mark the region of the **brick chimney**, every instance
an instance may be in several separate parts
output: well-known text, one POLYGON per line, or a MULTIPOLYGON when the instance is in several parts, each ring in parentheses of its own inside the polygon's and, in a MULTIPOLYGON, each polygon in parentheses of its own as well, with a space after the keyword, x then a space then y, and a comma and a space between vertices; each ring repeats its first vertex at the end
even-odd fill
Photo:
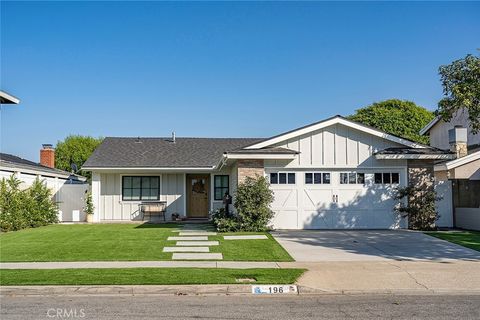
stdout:
POLYGON ((449 130, 448 132, 449 138, 450 150, 456 154, 457 158, 465 157, 468 153, 467 144, 467 128, 460 126, 455 126, 455 127, 449 130))
POLYGON ((52 144, 42 144, 42 148, 40 151, 40 164, 47 167, 54 168, 55 166, 55 149, 54 149, 52 144))

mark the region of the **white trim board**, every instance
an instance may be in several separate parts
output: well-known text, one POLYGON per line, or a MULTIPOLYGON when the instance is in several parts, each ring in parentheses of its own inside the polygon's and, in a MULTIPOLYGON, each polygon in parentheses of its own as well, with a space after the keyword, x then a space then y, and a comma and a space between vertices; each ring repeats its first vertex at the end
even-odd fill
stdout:
POLYGON ((425 127, 421 129, 419 133, 420 135, 424 135, 429 132, 432 127, 436 125, 441 118, 440 116, 436 116, 435 118, 428 123, 425 127))
POLYGON ((257 149, 266 147, 313 132, 336 124, 340 124, 378 137, 413 148, 422 148, 429 147, 424 145, 386 133, 381 131, 346 119, 340 116, 335 116, 335 117, 319 122, 294 130, 271 138, 253 145, 245 147, 244 149, 257 149))
POLYGON ((461 158, 455 159, 455 160, 440 164, 436 165, 435 164, 434 171, 441 171, 453 169, 458 167, 469 163, 480 159, 480 151, 478 151, 471 154, 461 158))
POLYGON ((1 104, 19 104, 21 100, 4 91, 1 91, 0 89, 0 97, 1 97, 6 100, 11 102, 3 103, 1 104))

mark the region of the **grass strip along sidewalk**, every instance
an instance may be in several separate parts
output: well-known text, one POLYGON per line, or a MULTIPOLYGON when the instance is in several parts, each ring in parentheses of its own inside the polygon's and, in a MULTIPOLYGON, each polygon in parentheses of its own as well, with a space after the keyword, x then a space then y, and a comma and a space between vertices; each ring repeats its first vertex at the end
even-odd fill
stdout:
POLYGON ((448 241, 477 251, 480 251, 480 231, 439 231, 437 232, 424 232, 428 235, 448 241))
POLYGON ((293 284, 303 273, 305 269, 222 269, 200 268, 134 268, 116 269, 28 269, 0 270, 0 285, 4 286, 11 285, 174 285, 205 284, 239 284, 238 279, 255 279, 255 284, 293 284))

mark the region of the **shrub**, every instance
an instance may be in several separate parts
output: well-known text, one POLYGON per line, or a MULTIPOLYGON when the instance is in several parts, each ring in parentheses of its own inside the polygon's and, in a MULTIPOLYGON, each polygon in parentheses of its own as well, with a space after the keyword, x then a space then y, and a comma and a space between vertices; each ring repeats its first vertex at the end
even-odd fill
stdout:
POLYGON ((428 188, 424 186, 414 186, 412 185, 404 188, 399 188, 395 199, 400 200, 399 204, 394 209, 403 217, 408 217, 409 229, 420 230, 430 230, 435 229, 435 222, 439 217, 435 205, 436 201, 442 199, 437 196, 433 188, 428 188), (407 199, 407 204, 405 204, 405 199, 407 199))
POLYGON ((239 230, 240 225, 239 221, 238 216, 233 216, 227 215, 224 208, 222 208, 215 210, 212 214, 212 220, 218 232, 234 232, 239 230))
POLYGON ((223 208, 218 209, 212 213, 212 220, 218 232, 233 232, 238 231, 257 232, 267 230, 269 221, 273 218, 273 212, 270 208, 270 205, 273 200, 273 193, 269 187, 269 184, 266 178, 257 175, 255 178, 247 177, 238 187, 236 193, 235 201, 234 205, 237 211, 235 215, 228 215, 223 208))
POLYGON ((29 188, 22 190, 20 188, 21 181, 13 175, 8 179, 2 179, 0 182, 0 229, 5 232, 19 230, 26 228, 37 227, 58 222, 57 217, 58 208, 56 203, 52 199, 52 192, 44 183, 37 178, 29 188))
POLYGON ((269 183, 265 177, 259 176, 258 175, 254 178, 248 176, 237 188, 234 206, 235 206, 238 216, 241 231, 264 231, 268 229, 268 225, 274 214, 270 207, 273 200, 273 192, 270 188, 269 183))
POLYGON ((84 211, 87 214, 94 214, 94 210, 95 208, 93 204, 92 195, 90 191, 86 193, 86 195, 84 211))

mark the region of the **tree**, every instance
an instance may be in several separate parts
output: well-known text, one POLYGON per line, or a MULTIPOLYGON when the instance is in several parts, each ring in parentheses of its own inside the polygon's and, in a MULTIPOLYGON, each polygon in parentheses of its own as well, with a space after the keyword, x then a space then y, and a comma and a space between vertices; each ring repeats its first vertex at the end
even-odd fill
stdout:
POLYGON ((457 112, 465 110, 468 112, 468 117, 473 134, 480 132, 480 58, 469 54, 465 58, 454 61, 448 65, 439 66, 439 72, 443 88, 444 98, 438 102, 438 112, 444 121, 449 121, 457 112))
MULTIPOLYGON (((79 169, 83 164, 90 156, 98 145, 102 142, 103 138, 95 138, 88 136, 75 135, 71 135, 66 137, 64 141, 59 141, 56 146, 55 165, 56 168, 67 171, 71 171, 71 165, 74 163, 79 169)), ((86 177, 90 178, 89 173, 85 173, 86 177)))
POLYGON ((434 113, 410 101, 393 99, 383 101, 374 103, 366 107, 356 110, 355 114, 348 117, 348 119, 367 125, 397 136, 424 144, 428 144, 429 138, 425 136, 420 136, 419 131, 434 118, 434 113))

